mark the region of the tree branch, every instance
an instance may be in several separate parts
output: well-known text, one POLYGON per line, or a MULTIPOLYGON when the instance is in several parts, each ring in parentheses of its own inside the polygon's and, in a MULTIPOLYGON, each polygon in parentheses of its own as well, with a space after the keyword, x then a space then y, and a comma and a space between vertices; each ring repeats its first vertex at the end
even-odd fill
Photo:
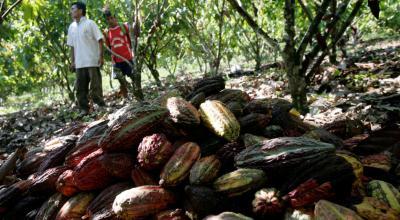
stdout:
MULTIPOLYGON (((350 0, 346 0, 346 1, 342 3, 339 9, 333 19, 327 26, 327 31, 321 40, 324 42, 326 42, 326 40, 330 34, 330 30, 335 26, 340 19, 340 18, 345 12, 350 0)), ((305 73, 309 67, 309 64, 310 66, 312 60, 316 57, 321 50, 322 49, 320 44, 316 44, 313 48, 305 57, 305 58, 302 63, 302 67, 301 72, 305 73)))
POLYGON ((311 40, 314 35, 318 30, 318 27, 322 19, 322 18, 326 12, 331 0, 324 0, 319 8, 319 9, 315 17, 312 22, 311 22, 307 31, 301 42, 299 47, 297 51, 298 56, 301 57, 302 57, 306 49, 308 44, 311 40))
POLYGON ((245 9, 240 6, 236 0, 228 0, 228 1, 231 5, 246 21, 249 25, 254 31, 262 36, 276 51, 280 51, 280 47, 276 39, 271 38, 253 19, 246 11, 245 9))
POLYGON ((0 24, 2 24, 8 14, 17 6, 22 2, 22 0, 18 0, 12 4, 3 14, 1 14, 0 20, 0 24))
POLYGON ((313 19, 312 13, 308 7, 304 3, 302 0, 298 0, 299 3, 302 9, 305 13, 310 21, 310 23, 313 19))
POLYGON ((308 81, 312 78, 314 74, 316 69, 320 66, 325 57, 328 53, 331 48, 336 45, 336 44, 340 39, 341 38, 348 27, 352 22, 359 11, 360 10, 364 0, 358 0, 355 4, 355 5, 349 16, 346 20, 342 25, 340 30, 336 33, 331 43, 328 47, 324 49, 322 53, 314 63, 312 67, 306 76, 306 80, 308 81))

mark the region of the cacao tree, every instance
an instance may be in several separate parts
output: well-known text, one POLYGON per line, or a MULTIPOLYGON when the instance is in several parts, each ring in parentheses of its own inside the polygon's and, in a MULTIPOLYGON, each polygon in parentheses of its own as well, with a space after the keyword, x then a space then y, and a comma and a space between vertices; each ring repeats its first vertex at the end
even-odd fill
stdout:
POLYGON ((338 7, 329 0, 323 0, 319 3, 315 2, 315 12, 311 12, 303 3, 303 9, 306 13, 309 20, 307 29, 300 34, 296 34, 296 29, 299 23, 300 17, 296 17, 296 12, 299 13, 295 0, 285 0, 283 7, 285 23, 285 32, 283 38, 285 45, 282 49, 277 40, 270 36, 253 18, 244 7, 241 6, 237 0, 227 0, 230 4, 247 22, 252 27, 254 31, 261 35, 273 48, 281 53, 285 64, 285 68, 289 83, 289 87, 294 107, 303 113, 307 112, 307 100, 306 95, 307 87, 315 72, 324 59, 335 46, 360 10, 364 0, 359 0, 355 1, 345 0, 338 2, 338 7), (331 8, 330 12, 337 12, 329 15, 329 8, 331 8), (330 17, 323 20, 326 15, 330 17), (334 31, 337 26, 339 28, 334 31))

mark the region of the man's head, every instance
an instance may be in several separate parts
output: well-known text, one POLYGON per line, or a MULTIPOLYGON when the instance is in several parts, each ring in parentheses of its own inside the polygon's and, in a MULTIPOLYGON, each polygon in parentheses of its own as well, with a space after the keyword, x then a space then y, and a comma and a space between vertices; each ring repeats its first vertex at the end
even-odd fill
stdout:
POLYGON ((104 13, 104 15, 108 24, 110 27, 114 27, 118 25, 118 22, 114 14, 112 14, 110 10, 105 10, 104 13))
POLYGON ((81 17, 86 15, 86 5, 84 3, 80 2, 76 2, 71 4, 71 10, 70 8, 71 15, 73 19, 77 19, 81 17))

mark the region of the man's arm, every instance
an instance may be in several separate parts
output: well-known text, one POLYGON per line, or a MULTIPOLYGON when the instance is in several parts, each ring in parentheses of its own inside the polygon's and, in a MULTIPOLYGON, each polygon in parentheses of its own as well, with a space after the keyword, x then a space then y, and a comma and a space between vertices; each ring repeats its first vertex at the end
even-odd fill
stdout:
POLYGON ((104 62, 104 52, 103 43, 103 39, 99 39, 101 40, 98 40, 99 44, 99 63, 100 67, 103 66, 104 62))
POLYGON ((98 26, 92 20, 91 25, 92 32, 96 40, 98 41, 99 45, 99 58, 98 63, 100 67, 104 64, 103 48, 104 38, 103 34, 100 30, 98 26))
POLYGON ((69 47, 71 48, 70 53, 70 60, 71 62, 70 67, 71 71, 74 71, 75 69, 75 60, 74 51, 74 47, 69 47))

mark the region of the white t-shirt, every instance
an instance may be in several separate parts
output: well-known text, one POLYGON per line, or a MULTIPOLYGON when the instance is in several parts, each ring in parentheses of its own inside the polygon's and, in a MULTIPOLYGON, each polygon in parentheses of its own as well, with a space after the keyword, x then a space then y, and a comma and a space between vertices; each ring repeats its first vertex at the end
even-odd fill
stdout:
POLYGON ((98 61, 100 56, 99 51, 99 45, 98 40, 103 39, 103 35, 98 27, 95 22, 82 16, 78 24, 75 20, 69 27, 67 39, 67 45, 68 45, 74 48, 75 64, 75 68, 95 67, 99 67, 98 61))

